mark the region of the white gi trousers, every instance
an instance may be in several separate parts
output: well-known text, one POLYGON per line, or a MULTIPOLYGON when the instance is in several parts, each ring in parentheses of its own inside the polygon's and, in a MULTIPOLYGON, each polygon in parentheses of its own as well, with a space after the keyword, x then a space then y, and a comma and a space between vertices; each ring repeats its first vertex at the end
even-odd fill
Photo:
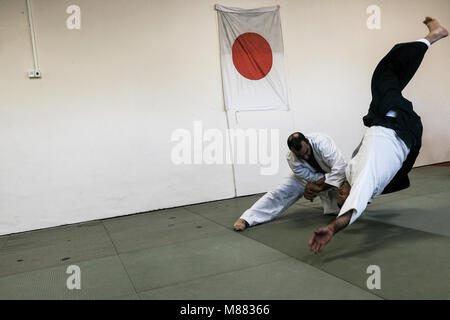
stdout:
POLYGON ((346 178, 351 186, 350 193, 340 211, 338 217, 352 210, 352 216, 349 224, 352 224, 365 210, 368 202, 372 202, 372 199, 380 195, 384 189, 398 172, 410 151, 403 141, 396 134, 394 130, 380 126, 373 126, 367 129, 367 130, 357 153, 348 164, 346 168, 346 178))

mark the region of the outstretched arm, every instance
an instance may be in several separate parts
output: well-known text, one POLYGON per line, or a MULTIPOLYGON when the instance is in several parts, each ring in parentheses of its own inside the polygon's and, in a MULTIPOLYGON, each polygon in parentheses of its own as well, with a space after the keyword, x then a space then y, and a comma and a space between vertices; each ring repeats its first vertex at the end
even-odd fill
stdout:
POLYGON ((316 230, 310 239, 309 242, 310 251, 312 251, 316 254, 321 253, 324 248, 336 233, 348 226, 352 215, 352 211, 350 211, 340 216, 335 220, 331 223, 324 227, 322 227, 316 230))

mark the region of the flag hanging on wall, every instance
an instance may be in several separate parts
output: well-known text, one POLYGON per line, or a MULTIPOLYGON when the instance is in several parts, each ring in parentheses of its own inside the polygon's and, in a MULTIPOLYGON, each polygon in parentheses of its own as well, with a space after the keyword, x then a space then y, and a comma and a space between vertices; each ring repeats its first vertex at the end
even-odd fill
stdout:
POLYGON ((222 78, 224 90, 225 105, 228 110, 262 110, 275 109, 288 110, 287 90, 284 69, 284 51, 279 10, 279 6, 268 7, 253 9, 243 9, 226 7, 216 4, 215 8, 218 13, 219 32, 221 55, 222 78))

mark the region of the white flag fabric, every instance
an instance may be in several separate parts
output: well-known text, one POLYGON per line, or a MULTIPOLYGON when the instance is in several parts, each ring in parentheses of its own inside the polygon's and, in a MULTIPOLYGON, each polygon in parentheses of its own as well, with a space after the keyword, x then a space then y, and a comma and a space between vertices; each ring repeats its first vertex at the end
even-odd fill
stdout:
POLYGON ((219 33, 221 52, 221 64, 225 103, 226 108, 230 110, 262 110, 275 109, 288 110, 287 90, 284 69, 284 55, 279 6, 275 6, 253 9, 230 8, 216 4, 214 8, 218 11, 219 33))

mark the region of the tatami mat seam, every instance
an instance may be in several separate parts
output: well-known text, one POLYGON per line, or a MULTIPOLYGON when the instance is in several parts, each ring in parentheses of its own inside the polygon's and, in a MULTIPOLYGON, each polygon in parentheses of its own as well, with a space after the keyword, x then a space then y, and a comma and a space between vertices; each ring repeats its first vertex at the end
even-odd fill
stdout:
POLYGON ((180 281, 166 285, 165 285, 154 287, 150 289, 145 289, 137 293, 142 293, 151 291, 163 288, 173 287, 178 285, 195 281, 208 278, 232 273, 259 267, 262 266, 290 259, 292 258, 283 253, 286 257, 281 257, 273 260, 262 263, 241 268, 238 268, 222 272, 214 273, 194 278, 187 280, 180 281))
POLYGON ((138 293, 136 289, 135 285, 131 278, 131 277, 128 272, 120 255, 112 238, 103 222, 102 221, 102 225, 112 244, 116 253, 116 255, 118 258, 129 280, 132 286, 134 291, 136 294, 138 293))

